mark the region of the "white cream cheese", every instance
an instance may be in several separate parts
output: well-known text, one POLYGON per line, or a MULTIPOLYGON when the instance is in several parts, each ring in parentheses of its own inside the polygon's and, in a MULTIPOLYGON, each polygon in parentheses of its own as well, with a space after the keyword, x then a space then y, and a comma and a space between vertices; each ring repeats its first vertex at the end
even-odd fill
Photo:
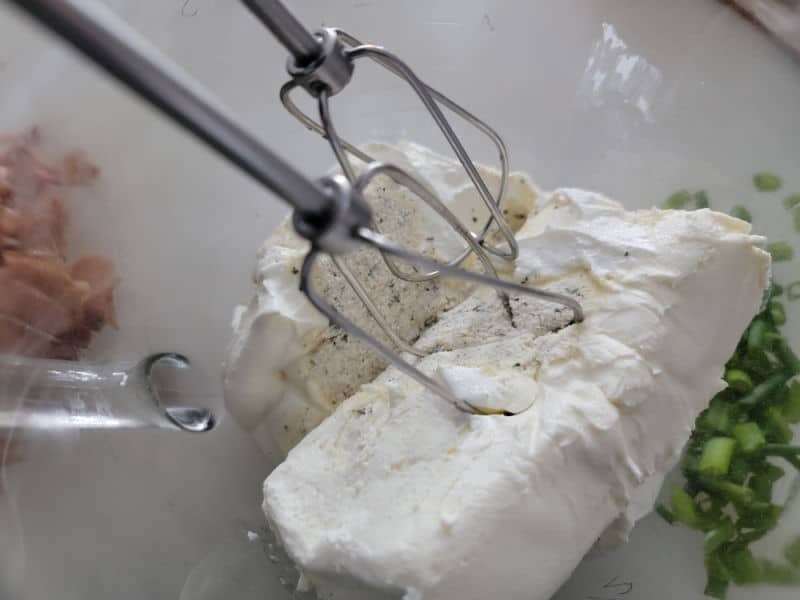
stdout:
MULTIPOLYGON (((236 309, 233 325, 235 332, 226 363, 224 382, 227 408, 274 462, 284 459, 287 451, 362 384, 373 380, 387 364, 357 341, 349 339, 317 312, 299 290, 299 270, 308 245, 294 233, 288 218, 260 248, 254 278, 256 292, 248 305, 236 309)), ((439 279, 422 285, 405 282, 395 277, 376 254, 362 249, 347 256, 347 262, 401 338, 412 341, 441 312, 465 299, 470 287, 451 279, 439 279)), ((367 198, 383 231, 394 239, 428 254, 450 257, 457 255, 464 242, 453 234, 409 192, 384 177, 367 189, 367 198)), ((466 222, 485 221, 486 209, 459 164, 417 144, 405 143, 397 147, 377 144, 364 148, 375 157, 412 171, 466 222)), ((374 336, 390 344, 336 270, 324 260, 314 278, 314 286, 341 311, 374 336)), ((523 174, 511 175, 504 205, 513 229, 520 227, 535 201, 538 191, 523 174)), ((500 181, 496 172, 480 169, 492 190, 500 181)))
MULTIPOLYGON (((554 305, 512 297, 515 324, 511 326, 493 291, 479 288, 422 333, 417 345, 435 351, 418 362, 418 367, 445 382, 457 393, 507 406, 522 401, 530 408, 515 416, 467 416, 390 367, 345 400, 295 447, 265 482, 264 510, 279 538, 322 598, 349 599, 388 597, 434 600, 543 600, 551 596, 604 531, 624 516, 632 501, 655 487, 679 457, 697 415, 723 386, 723 367, 744 328, 757 311, 767 282, 770 260, 744 222, 710 211, 625 211, 619 204, 593 193, 564 188, 540 199, 517 235, 521 249, 513 278, 574 295, 584 306, 586 321, 547 333, 569 321, 569 311, 554 305)), ((254 314, 279 314, 294 327, 323 327, 294 300, 283 305, 275 303, 248 309, 239 327, 254 314)), ((304 352, 299 333, 281 333, 280 354, 294 357, 304 352)), ((261 354, 262 367, 284 359, 261 354)), ((632 520, 646 511, 634 502, 632 520)), ((280 286, 266 275, 261 284, 280 286)), ((255 350, 269 352, 263 339, 255 350)))

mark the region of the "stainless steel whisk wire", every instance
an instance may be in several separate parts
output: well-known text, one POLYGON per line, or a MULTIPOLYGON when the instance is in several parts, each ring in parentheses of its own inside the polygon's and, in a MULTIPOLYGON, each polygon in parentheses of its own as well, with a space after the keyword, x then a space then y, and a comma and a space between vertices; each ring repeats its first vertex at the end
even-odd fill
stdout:
POLYGON ((343 258, 356 245, 367 245, 379 251, 392 274, 407 281, 421 282, 445 275, 492 287, 507 301, 507 292, 532 296, 571 308, 574 322, 584 318, 580 304, 568 296, 499 279, 489 254, 513 261, 519 252, 515 237, 500 208, 507 188, 508 154, 500 136, 481 120, 420 80, 402 60, 379 46, 365 45, 342 30, 327 28, 310 34, 278 0, 241 0, 291 53, 286 69, 293 78, 280 89, 280 98, 285 107, 308 128, 326 137, 344 175, 327 176, 312 182, 257 139, 197 83, 105 7, 90 0, 10 0, 68 42, 110 74, 292 206, 294 230, 312 244, 300 270, 300 288, 312 304, 333 323, 362 342, 393 365, 464 412, 480 412, 341 314, 316 292, 311 282, 314 264, 321 254, 329 255, 377 324, 399 350, 418 356, 425 354, 398 337, 343 258), (472 233, 428 187, 397 166, 377 162, 337 134, 331 115, 330 99, 350 82, 356 59, 368 57, 409 84, 433 118, 489 211, 489 217, 478 234, 472 233), (378 230, 362 194, 369 184, 383 174, 419 197, 465 240, 465 248, 455 257, 445 262, 434 261, 387 240, 378 230), (501 178, 497 196, 493 196, 446 117, 440 104, 486 135, 496 146, 500 159, 501 178), (319 123, 300 110, 289 96, 295 87, 302 87, 318 100, 319 123), (474 252, 484 273, 463 270, 458 266, 474 252), (502 248, 486 243, 494 223, 508 247, 502 248), (368 163, 358 175, 347 154, 368 163), (400 270, 396 260, 412 265, 414 272, 400 270))

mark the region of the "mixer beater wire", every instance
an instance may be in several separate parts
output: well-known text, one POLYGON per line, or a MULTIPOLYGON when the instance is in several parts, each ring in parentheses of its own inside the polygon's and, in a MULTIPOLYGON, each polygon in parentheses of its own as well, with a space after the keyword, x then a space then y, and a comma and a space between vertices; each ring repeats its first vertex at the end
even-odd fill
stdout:
POLYGON ((333 323, 357 338, 391 364, 462 411, 476 414, 477 410, 338 312, 314 288, 310 280, 313 267, 320 255, 328 255, 388 339, 399 350, 419 357, 425 354, 397 335, 346 261, 345 254, 359 245, 375 248, 396 278, 421 283, 444 275, 495 288, 507 307, 509 291, 568 306, 576 323, 584 318, 580 304, 568 296, 500 279, 489 254, 509 262, 516 259, 519 245, 500 208, 508 186, 508 153, 500 136, 489 126, 443 94, 423 83, 401 59, 379 46, 364 43, 338 28, 324 28, 310 34, 279 0, 241 0, 291 54, 286 67, 292 79, 279 90, 282 103, 304 126, 326 137, 343 174, 309 180, 258 140, 203 88, 105 7, 93 0, 11 0, 19 7, 83 52, 89 58, 245 172, 293 206, 293 224, 297 233, 312 243, 300 272, 300 288, 311 303, 333 323), (331 99, 351 81, 356 61, 367 57, 407 83, 431 115, 490 214, 478 232, 473 232, 423 183, 398 166, 379 162, 338 135, 331 116, 331 99), (397 245, 381 233, 364 198, 364 191, 377 176, 385 176, 409 190, 435 212, 465 241, 462 250, 448 261, 435 261, 397 245), (501 177, 497 193, 493 195, 445 115, 442 106, 491 140, 499 155, 501 177), (292 101, 291 92, 300 86, 318 101, 319 122, 307 115, 292 101), (466 271, 459 267, 473 253, 483 272, 466 271), (359 174, 352 164, 350 155, 367 164, 359 174), (413 266, 413 271, 401 270, 397 261, 413 266), (496 230, 503 243, 490 244, 496 230))

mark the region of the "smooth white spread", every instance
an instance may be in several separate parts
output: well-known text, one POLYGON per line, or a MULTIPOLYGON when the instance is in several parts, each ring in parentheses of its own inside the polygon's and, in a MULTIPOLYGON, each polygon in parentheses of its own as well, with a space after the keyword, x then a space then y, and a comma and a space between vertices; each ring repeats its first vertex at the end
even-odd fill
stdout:
MULTIPOLYGON (((651 496, 686 444, 695 418, 722 386, 723 366, 759 305, 768 279, 769 257, 746 223, 712 211, 625 211, 619 204, 587 191, 564 189, 539 197, 532 186, 533 207, 517 236, 521 251, 511 278, 570 294, 581 300, 587 319, 569 327, 570 312, 556 305, 512 297, 513 325, 493 291, 478 287, 421 332, 417 345, 433 352, 416 364, 466 398, 499 406, 529 407, 517 416, 472 416, 461 413, 391 367, 344 401, 291 451, 265 482, 264 510, 271 525, 320 597, 352 600, 391 597, 460 600, 495 598, 529 600, 548 599, 602 534, 629 525, 652 507, 651 496)), ((290 346, 304 352, 296 334, 273 328, 274 350, 251 347, 265 371, 284 360, 290 346)), ((300 323, 301 302, 269 308, 300 323)), ((288 289, 267 276, 260 280, 265 287, 288 289)))
MULTIPOLYGON (((350 339, 318 313, 299 290, 299 270, 308 245, 295 234, 288 218, 261 246, 254 275, 256 292, 248 305, 236 308, 233 325, 235 332, 226 363, 224 383, 227 408, 274 462, 282 460, 290 448, 364 383, 371 381, 386 367, 386 363, 359 342, 350 339)), ((454 279, 439 279, 421 284, 404 282, 393 275, 376 253, 361 249, 345 257, 348 264, 400 337, 411 342, 443 311, 458 304, 468 295, 470 287, 454 279)), ((464 243, 410 192, 384 177, 376 179, 365 195, 383 232, 399 242, 437 258, 457 256, 464 243)), ((467 223, 484 222, 487 214, 479 197, 458 163, 417 144, 405 143, 395 147, 375 143, 364 148, 373 156, 412 171, 467 223)), ((379 340, 391 345, 336 269, 324 258, 314 276, 314 287, 333 305, 379 340)), ((519 228, 536 200, 538 190, 523 174, 513 173, 510 178, 504 205, 512 228, 519 228)), ((490 188, 495 190, 499 180, 497 173, 480 168, 490 188)))

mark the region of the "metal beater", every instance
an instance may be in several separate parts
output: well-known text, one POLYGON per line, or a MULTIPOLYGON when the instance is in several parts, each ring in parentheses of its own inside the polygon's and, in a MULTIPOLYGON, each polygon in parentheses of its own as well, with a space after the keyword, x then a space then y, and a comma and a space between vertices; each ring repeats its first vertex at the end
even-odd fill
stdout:
POLYGON ((489 254, 511 261, 517 257, 518 248, 513 234, 500 209, 508 179, 508 153, 499 135, 477 117, 421 81, 403 61, 380 46, 364 44, 340 29, 324 28, 311 35, 278 0, 241 0, 290 52, 287 69, 292 79, 280 89, 280 98, 287 109, 307 127, 322 134, 328 141, 344 174, 309 180, 259 141, 197 83, 101 4, 83 0, 12 0, 15 4, 82 51, 85 55, 294 207, 293 224, 297 232, 312 244, 300 271, 300 287, 311 303, 333 323, 363 342, 393 365, 464 412, 478 412, 472 405, 462 400, 335 310, 311 285, 311 272, 320 254, 328 254, 378 324, 398 349, 418 356, 422 355, 394 332, 343 258, 355 246, 363 243, 379 251, 393 274, 403 279, 420 282, 444 275, 494 287, 507 303, 507 292, 525 294, 570 307, 575 322, 583 320, 582 308, 572 297, 499 279, 489 254), (393 165, 378 162, 337 135, 330 114, 330 99, 351 81, 356 60, 368 57, 408 83, 428 110, 491 214, 478 233, 470 231, 428 188, 409 173, 393 165), (447 262, 434 261, 399 246, 383 236, 372 219, 370 208, 363 199, 363 191, 378 175, 386 175, 415 194, 447 222, 465 240, 464 250, 447 262), (441 109, 442 105, 490 138, 499 152, 502 184, 493 196, 441 109), (317 100, 320 116, 319 123, 301 111, 291 99, 291 92, 299 86, 317 100), (460 264, 474 252, 484 272, 480 274, 459 268, 460 264), (504 247, 490 245, 487 240, 495 227, 505 242, 504 247), (350 163, 349 154, 368 164, 359 175, 350 163), (397 261, 413 266, 414 271, 402 270, 397 261))

